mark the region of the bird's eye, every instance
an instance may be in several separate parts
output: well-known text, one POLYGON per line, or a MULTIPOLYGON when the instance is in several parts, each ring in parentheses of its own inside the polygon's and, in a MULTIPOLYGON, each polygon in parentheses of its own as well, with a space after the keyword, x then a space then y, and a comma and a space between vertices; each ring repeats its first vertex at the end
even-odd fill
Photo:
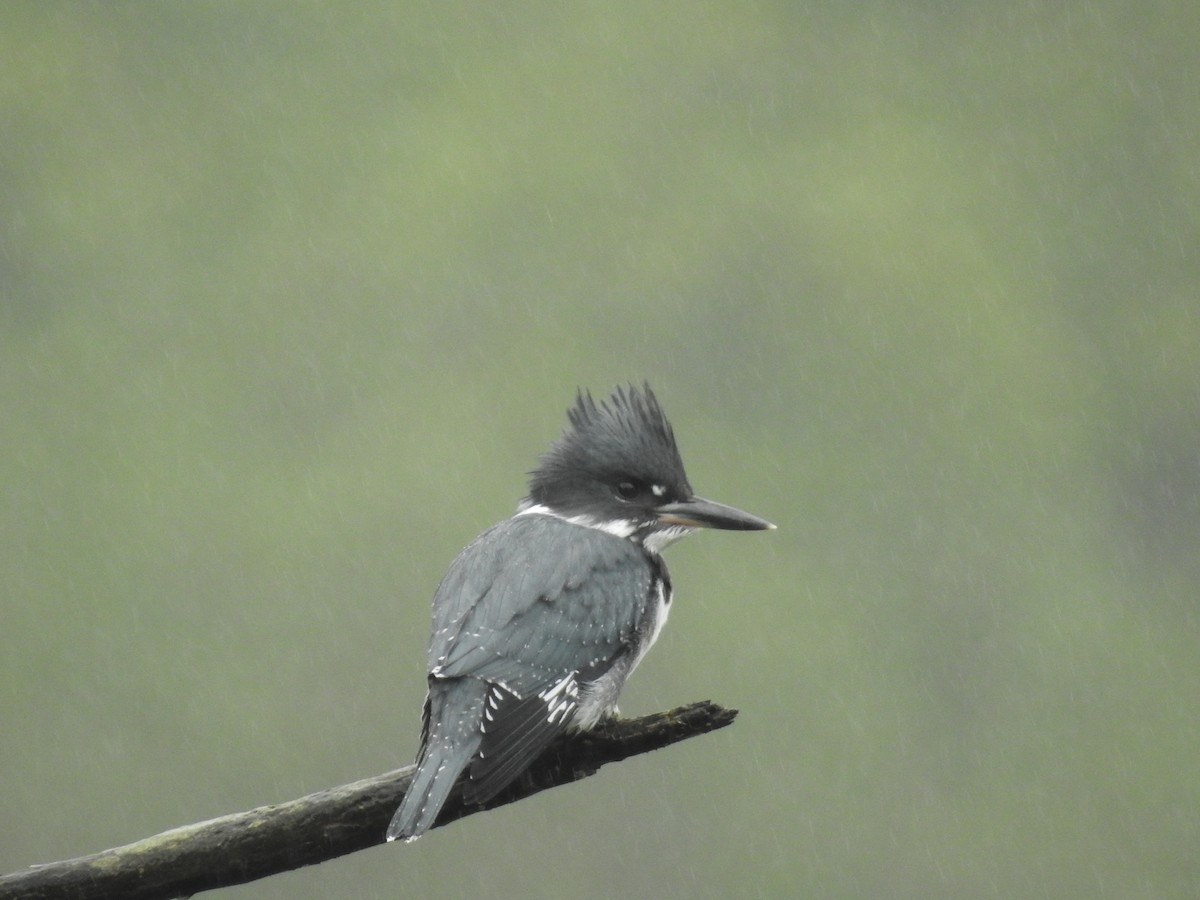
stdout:
POLYGON ((616 485, 616 491, 619 498, 626 501, 632 500, 638 496, 640 492, 638 485, 630 481, 622 481, 616 485))

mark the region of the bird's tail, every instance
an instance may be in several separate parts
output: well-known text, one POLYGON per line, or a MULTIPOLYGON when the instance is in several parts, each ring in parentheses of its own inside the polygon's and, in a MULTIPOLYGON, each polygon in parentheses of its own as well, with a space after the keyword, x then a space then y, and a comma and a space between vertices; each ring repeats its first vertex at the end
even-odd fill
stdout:
POLYGON ((473 678, 441 680, 431 679, 426 709, 426 734, 417 763, 417 769, 400 805, 386 832, 387 841, 412 841, 424 834, 434 823, 460 774, 479 748, 482 736, 480 725, 487 685, 473 678))

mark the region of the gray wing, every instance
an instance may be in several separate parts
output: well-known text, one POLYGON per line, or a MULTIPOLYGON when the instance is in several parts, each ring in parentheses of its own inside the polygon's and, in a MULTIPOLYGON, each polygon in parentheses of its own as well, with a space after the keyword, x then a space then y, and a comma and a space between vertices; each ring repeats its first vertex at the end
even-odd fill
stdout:
POLYGON ((512 518, 481 534, 453 563, 435 594, 433 632, 427 658, 430 674, 439 677, 474 677, 500 683, 521 694, 555 680, 568 672, 586 672, 612 658, 629 645, 648 604, 654 570, 643 552, 632 542, 548 516, 528 515, 512 518))
POLYGON ((488 685, 479 725, 483 737, 470 765, 470 778, 463 794, 470 802, 484 802, 521 773, 555 736, 567 728, 577 704, 579 686, 597 679, 629 650, 649 605, 654 573, 646 554, 629 541, 547 516, 525 515, 508 520, 481 535, 457 557, 435 594, 433 633, 428 656, 431 692, 453 680, 470 679, 488 685))

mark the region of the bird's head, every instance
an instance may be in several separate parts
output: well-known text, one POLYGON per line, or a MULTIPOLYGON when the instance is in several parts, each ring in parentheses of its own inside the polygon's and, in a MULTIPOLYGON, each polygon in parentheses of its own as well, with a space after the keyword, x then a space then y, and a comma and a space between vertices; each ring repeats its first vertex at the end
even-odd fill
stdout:
POLYGON ((618 387, 607 400, 595 401, 587 391, 579 391, 562 436, 540 457, 538 466, 531 474, 528 497, 521 507, 531 511, 540 508, 560 517, 644 542, 654 552, 697 528, 759 530, 775 528, 769 522, 735 508, 695 496, 687 478, 672 429, 648 384, 641 389, 618 387))

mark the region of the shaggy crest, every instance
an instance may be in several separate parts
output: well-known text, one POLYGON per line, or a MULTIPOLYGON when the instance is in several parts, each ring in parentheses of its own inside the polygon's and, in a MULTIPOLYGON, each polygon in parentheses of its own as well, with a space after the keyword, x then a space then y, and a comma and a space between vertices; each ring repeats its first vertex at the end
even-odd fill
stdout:
POLYGON ((672 429, 651 388, 645 383, 640 391, 632 385, 616 388, 609 398, 597 402, 588 391, 579 390, 574 406, 568 410, 568 425, 561 436, 539 459, 539 466, 531 473, 530 496, 534 501, 542 500, 547 489, 566 480, 573 480, 584 474, 599 481, 628 477, 651 479, 656 473, 673 473, 677 482, 670 486, 687 493, 690 489, 672 429))

